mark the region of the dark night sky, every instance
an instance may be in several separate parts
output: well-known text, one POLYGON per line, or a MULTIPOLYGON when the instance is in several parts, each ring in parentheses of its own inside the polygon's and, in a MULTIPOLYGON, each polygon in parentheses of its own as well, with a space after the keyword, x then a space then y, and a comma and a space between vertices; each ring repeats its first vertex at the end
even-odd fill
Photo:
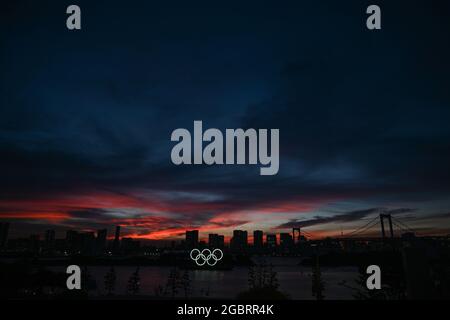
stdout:
POLYGON ((318 236, 350 231, 381 211, 391 212, 422 234, 449 232, 450 204, 450 60, 450 3, 446 1, 377 1, 382 10, 382 30, 370 31, 365 28, 366 8, 371 1, 322 1, 141 1, 78 1, 74 2, 10 1, 1 4, 0 45, 0 219, 12 222, 11 232, 17 235, 42 232, 51 225, 60 232, 71 228, 90 230, 119 224, 132 236, 159 239, 176 237, 187 228, 199 228, 203 233, 217 232, 229 235, 232 229, 278 231, 300 224, 318 236), (170 133, 177 128, 192 128, 194 120, 202 120, 205 128, 280 128, 280 171, 276 176, 259 176, 259 166, 174 166, 170 160, 170 133), (82 9, 82 31, 70 31, 65 28, 66 6, 77 3, 82 9))

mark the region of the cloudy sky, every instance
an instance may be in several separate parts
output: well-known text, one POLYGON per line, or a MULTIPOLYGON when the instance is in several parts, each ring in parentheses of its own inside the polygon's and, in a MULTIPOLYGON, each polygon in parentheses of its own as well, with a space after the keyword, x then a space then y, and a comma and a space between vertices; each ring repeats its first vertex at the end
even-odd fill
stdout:
POLYGON ((270 232, 288 231, 292 226, 301 226, 317 237, 351 232, 381 212, 391 213, 420 234, 445 234, 450 232, 450 60, 450 6, 448 1, 379 1, 382 11, 382 30, 370 31, 365 28, 367 1, 189 1, 76 1, 82 12, 82 31, 66 30, 66 7, 73 2, 19 1, 2 4, 0 26, 0 221, 11 221, 11 236, 24 236, 53 228, 62 236, 67 229, 90 230, 121 225, 125 234, 146 239, 177 239, 188 229, 198 228, 203 236, 213 232, 229 236, 233 229, 261 229, 270 232), (177 128, 193 129, 193 120, 202 120, 204 128, 280 128, 280 170, 276 176, 259 176, 259 166, 174 166, 170 160, 171 132, 177 128))

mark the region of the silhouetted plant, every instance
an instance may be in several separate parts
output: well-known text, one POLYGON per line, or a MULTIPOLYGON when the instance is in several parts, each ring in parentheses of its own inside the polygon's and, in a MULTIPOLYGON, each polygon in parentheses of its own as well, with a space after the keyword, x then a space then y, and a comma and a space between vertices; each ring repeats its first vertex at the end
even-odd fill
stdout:
POLYGON ((270 288, 277 289, 279 285, 278 283, 277 274, 274 270, 272 264, 268 265, 264 260, 254 266, 250 266, 248 273, 248 283, 250 289, 261 288, 270 288))
POLYGON ((108 294, 109 295, 110 295, 114 294, 116 282, 116 275, 115 270, 112 266, 109 271, 106 274, 104 279, 105 289, 108 294))
POLYGON ((163 287, 161 285, 157 285, 159 286, 154 287, 154 292, 156 297, 160 297, 165 295, 163 287))
POLYGON ((278 274, 274 271, 272 263, 268 267, 268 286, 269 288, 278 289, 279 285, 277 275, 278 274))
POLYGON ((136 271, 132 274, 128 281, 127 292, 130 294, 135 295, 139 293, 140 289, 140 284, 139 267, 137 267, 136 271))
POLYGON ((185 298, 186 298, 190 295, 191 287, 191 282, 188 270, 185 270, 181 279, 181 287, 184 293, 185 298))
POLYGON ((179 272, 177 268, 174 268, 170 271, 166 285, 166 295, 170 295, 173 299, 178 293, 178 289, 180 288, 180 277, 179 272))
POLYGON ((97 284, 94 277, 91 275, 86 265, 83 269, 81 276, 82 278, 82 289, 87 295, 90 290, 94 290, 97 288, 97 284))
POLYGON ((238 299, 277 299, 275 300, 284 299, 288 299, 287 295, 279 291, 278 290, 279 285, 277 277, 277 273, 274 271, 272 263, 268 266, 264 260, 263 260, 258 263, 250 267, 248 273, 248 278, 249 290, 242 292, 238 295, 238 299))
POLYGON ((318 256, 316 256, 316 262, 314 266, 313 265, 312 278, 312 295, 318 300, 323 300, 325 297, 323 292, 324 292, 325 287, 324 280, 323 282, 318 256))
POLYGON ((255 269, 254 265, 253 267, 252 265, 250 268, 249 266, 248 277, 248 282, 249 288, 255 288, 256 286, 255 269))

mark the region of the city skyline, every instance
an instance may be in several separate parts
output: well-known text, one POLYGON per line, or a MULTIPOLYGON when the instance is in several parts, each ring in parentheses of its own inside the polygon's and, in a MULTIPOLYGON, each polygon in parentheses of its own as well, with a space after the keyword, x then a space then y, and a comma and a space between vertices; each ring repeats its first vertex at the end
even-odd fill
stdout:
MULTIPOLYGON (((114 232, 108 232, 108 229, 87 230, 67 230, 47 229, 43 234, 33 233, 21 238, 23 239, 28 237, 35 238, 46 242, 50 242, 56 239, 69 239, 73 234, 82 235, 93 235, 97 239, 102 239, 102 241, 109 241, 113 247, 118 245, 116 243, 125 238, 128 239, 134 239, 132 238, 120 233, 121 227, 119 226, 114 226, 109 229, 114 232)), ((199 230, 185 230, 178 238, 169 240, 178 240, 187 243, 191 242, 197 244, 202 242, 210 245, 217 242, 222 243, 229 244, 235 235, 236 232, 250 232, 250 230, 233 230, 231 237, 216 233, 200 233, 199 230)), ((291 234, 287 232, 276 233, 272 232, 266 233, 261 230, 252 230, 253 234, 246 234, 245 239, 247 239, 246 243, 255 245, 255 233, 258 233, 261 238, 261 244, 265 242, 264 237, 275 235, 279 240, 282 234, 291 234)), ((9 239, 18 239, 17 237, 9 238, 9 230, 12 225, 8 222, 0 222, 0 247, 6 247, 7 241, 9 239)), ((151 239, 140 239, 143 240, 153 240, 151 239)), ((292 233, 291 237, 293 237, 293 231, 292 233)))
MULTIPOLYGON (((68 230, 63 238, 58 238, 54 229, 46 230, 43 238, 38 234, 31 234, 28 238, 8 239, 9 223, 0 223, 0 251, 8 254, 28 254, 65 257, 78 255, 95 257, 128 256, 138 256, 159 255, 158 247, 169 252, 206 248, 215 248, 226 249, 230 252, 247 255, 264 253, 287 255, 294 255, 305 250, 310 250, 317 246, 324 248, 342 248, 358 246, 364 247, 393 248, 403 242, 416 243, 426 238, 416 236, 415 232, 404 222, 390 214, 382 213, 347 235, 342 234, 338 237, 319 239, 314 239, 310 233, 297 226, 288 232, 273 233, 266 233, 261 230, 233 230, 232 236, 226 242, 224 234, 210 233, 205 237, 200 236, 199 230, 185 230, 184 239, 154 246, 129 237, 121 235, 121 226, 115 226, 113 234, 108 237, 108 229, 101 229, 90 232, 75 230, 68 230), (375 228, 382 232, 377 236, 368 236, 367 231, 375 228)), ((450 235, 442 237, 433 237, 428 239, 436 243, 445 243, 450 235)))
MULTIPOLYGON (((444 236, 450 234, 450 230, 444 226, 442 229, 434 228, 433 230, 425 232, 421 229, 416 227, 415 221, 431 221, 428 219, 437 219, 434 221, 446 221, 450 216, 447 214, 437 215, 429 217, 421 218, 414 215, 414 210, 401 208, 389 210, 384 208, 372 208, 367 210, 353 211, 345 214, 328 217, 314 217, 313 219, 297 220, 291 220, 274 228, 265 229, 255 224, 246 227, 246 223, 233 226, 206 228, 196 226, 170 228, 167 237, 164 230, 150 234, 146 233, 142 236, 129 232, 134 228, 129 228, 129 225, 119 225, 122 229, 122 235, 131 238, 143 240, 158 241, 163 241, 182 240, 185 234, 186 230, 198 230, 199 234, 199 239, 207 241, 210 234, 219 234, 225 236, 225 242, 228 244, 233 236, 233 230, 252 230, 260 229, 265 234, 278 234, 288 232, 293 228, 300 228, 307 233, 309 238, 314 239, 322 239, 328 237, 341 237, 353 231, 358 225, 382 213, 392 214, 401 219, 405 219, 410 227, 420 236, 444 236), (330 229, 321 229, 321 225, 331 225, 336 225, 330 229)), ((40 225, 39 222, 30 229, 26 231, 22 228, 21 220, 0 218, 0 222, 5 223, 12 221, 9 233, 12 238, 20 238, 27 237, 32 234, 43 234, 50 229, 56 231, 60 236, 71 230, 75 230, 81 232, 94 232, 98 230, 108 230, 109 238, 107 239, 114 240, 114 234, 115 224, 98 224, 96 229, 88 226, 67 226, 63 224, 50 224, 50 222, 40 225)), ((380 235, 379 231, 369 231, 364 235, 376 237, 380 235)), ((249 238, 253 239, 253 234, 249 234, 249 238)))
MULTIPOLYGON (((292 229, 278 232, 266 232, 262 230, 245 230, 237 229, 233 230, 231 236, 228 236, 216 233, 202 233, 198 230, 185 230, 177 239, 164 239, 169 240, 173 243, 177 240, 189 247, 193 248, 200 244, 204 243, 218 247, 223 246, 225 243, 231 247, 236 246, 246 246, 250 244, 256 247, 261 247, 272 242, 276 245, 291 241, 295 243, 301 239, 307 240, 344 239, 383 239, 386 237, 394 237, 399 238, 405 236, 406 234, 416 236, 415 231, 408 226, 405 222, 401 221, 389 214, 381 213, 366 224, 360 226, 351 232, 345 234, 341 231, 340 235, 328 236, 322 238, 318 238, 298 225, 292 225, 292 229)), ((61 235, 65 232, 63 237, 58 239, 69 239, 75 236, 88 236, 97 242, 103 243, 99 246, 105 248, 107 240, 110 244, 112 252, 117 251, 122 240, 153 240, 158 241, 157 239, 139 238, 136 239, 125 234, 121 234, 121 226, 114 226, 114 232, 108 233, 108 228, 93 230, 68 230, 64 231, 60 230, 57 232, 61 235)), ((6 248, 9 234, 10 222, 0 222, 0 248, 6 248)), ((46 229, 44 235, 45 243, 52 242, 57 238, 55 229, 46 229)), ((41 236, 37 233, 33 233, 27 236, 31 239, 41 240, 41 236)), ((449 234, 444 235, 434 235, 437 236, 449 236, 449 234)), ((431 236, 429 235, 419 235, 422 236, 431 236)))
MULTIPOLYGON (((37 253, 43 253, 52 254, 56 253, 57 249, 67 254, 76 247, 76 252, 80 253, 93 255, 116 254, 123 253, 125 248, 131 248, 140 249, 141 241, 121 235, 121 226, 115 226, 113 234, 108 235, 108 229, 101 229, 93 231, 67 230, 63 237, 57 237, 55 229, 47 229, 43 235, 37 234, 30 234, 28 238, 23 238, 9 239, 8 235, 10 224, 2 222, 0 224, 0 250, 7 252, 10 250, 20 252, 25 249, 37 253)), ((211 248, 223 248, 226 246, 233 250, 242 251, 250 247, 257 249, 276 247, 276 246, 287 247, 308 239, 300 233, 296 236, 293 228, 292 233, 265 233, 260 230, 253 230, 253 236, 248 236, 248 230, 233 230, 233 236, 226 241, 225 235, 215 234, 208 234, 206 238, 199 236, 199 230, 185 230, 184 237, 178 244, 185 248, 191 249, 204 247, 206 245, 211 248)), ((171 241, 170 248, 175 245, 174 241, 171 241)))

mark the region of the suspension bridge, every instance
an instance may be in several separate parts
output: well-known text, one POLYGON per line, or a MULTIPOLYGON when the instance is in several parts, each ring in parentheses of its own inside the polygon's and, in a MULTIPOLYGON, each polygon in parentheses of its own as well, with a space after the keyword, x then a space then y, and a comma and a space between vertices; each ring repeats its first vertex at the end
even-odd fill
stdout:
MULTIPOLYGON (((401 234, 408 233, 416 234, 416 232, 403 221, 401 219, 390 214, 381 212, 369 220, 369 221, 354 229, 341 234, 338 238, 344 240, 365 240, 392 239, 401 234), (380 236, 373 236, 378 233, 380 236)), ((304 229, 307 227, 294 227, 292 233, 293 239, 295 243, 301 240, 302 235, 308 238, 314 238, 315 236, 310 232, 304 229)))

